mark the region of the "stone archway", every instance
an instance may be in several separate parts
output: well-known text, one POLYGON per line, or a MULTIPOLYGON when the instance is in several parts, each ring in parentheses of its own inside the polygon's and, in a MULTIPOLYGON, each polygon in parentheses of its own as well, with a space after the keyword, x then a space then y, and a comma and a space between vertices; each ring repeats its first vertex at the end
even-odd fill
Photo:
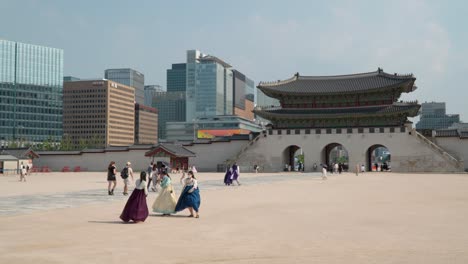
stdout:
POLYGON ((304 153, 301 147, 300 147, 296 145, 291 145, 284 149, 283 154, 283 167, 284 169, 286 164, 287 164, 291 166, 291 171, 298 170, 303 170, 304 162, 304 153))
POLYGON ((386 146, 379 144, 374 144, 367 149, 366 154, 366 166, 368 171, 387 171, 391 169, 390 165, 391 159, 391 155, 389 150, 386 146), (377 164, 377 166, 374 165, 377 164))
POLYGON ((349 154, 347 150, 342 144, 338 143, 330 143, 323 148, 321 154, 321 163, 326 165, 331 169, 330 165, 333 163, 341 163, 343 166, 344 171, 349 169, 349 154))

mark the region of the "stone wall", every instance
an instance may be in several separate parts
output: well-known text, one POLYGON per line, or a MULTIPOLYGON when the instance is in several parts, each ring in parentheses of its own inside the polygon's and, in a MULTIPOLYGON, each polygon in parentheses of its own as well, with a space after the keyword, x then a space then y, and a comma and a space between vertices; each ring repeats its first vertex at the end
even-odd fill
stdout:
POLYGON ((433 138, 436 144, 437 144, 454 156, 464 162, 464 169, 468 171, 468 138, 452 137, 435 137, 433 138))

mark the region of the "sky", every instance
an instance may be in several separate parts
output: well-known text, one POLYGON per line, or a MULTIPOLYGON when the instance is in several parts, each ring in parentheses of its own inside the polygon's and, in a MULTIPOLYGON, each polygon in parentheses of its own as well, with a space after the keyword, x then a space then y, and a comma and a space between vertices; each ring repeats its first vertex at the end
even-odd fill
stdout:
POLYGON ((195 49, 221 58, 256 82, 290 78, 296 71, 303 75, 336 75, 375 71, 379 67, 390 73, 415 74, 417 91, 403 96, 403 100, 447 102, 447 114, 460 114, 463 121, 468 122, 468 85, 464 78, 468 71, 468 1, 425 1, 421 0, 367 1, 294 1, 272 1, 250 0, 225 1, 217 0, 187 1, 59 0, 0 0, 0 38, 15 41, 48 46, 64 49, 64 74, 81 78, 103 78, 105 68, 129 67, 145 73, 145 84, 159 84, 166 88, 166 70, 174 63, 185 62, 186 50, 195 49))

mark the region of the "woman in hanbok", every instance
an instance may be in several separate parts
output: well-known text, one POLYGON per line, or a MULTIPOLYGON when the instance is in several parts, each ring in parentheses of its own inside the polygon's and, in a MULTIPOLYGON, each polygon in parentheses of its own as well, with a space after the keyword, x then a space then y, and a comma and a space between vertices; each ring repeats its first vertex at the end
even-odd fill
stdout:
POLYGON ((234 181, 236 181, 239 186, 240 184, 238 180, 238 179, 240 172, 240 171, 239 167, 235 162, 231 168, 231 184, 234 181))
POLYGON ((183 189, 175 208, 175 211, 178 212, 183 210, 187 208, 189 209, 190 213, 189 217, 194 217, 199 218, 200 197, 199 193, 198 184, 193 172, 189 170, 188 174, 188 178, 180 179, 183 184, 183 189), (194 216, 194 212, 196 213, 194 216))
POLYGON ((146 172, 142 171, 140 175, 140 179, 136 181, 136 188, 134 189, 125 206, 120 217, 124 222, 128 222, 131 220, 136 223, 145 221, 149 214, 146 199, 148 192, 146 182, 146 172))
POLYGON ((152 209, 153 207, 153 212, 161 213, 164 215, 169 215, 175 213, 175 209, 177 202, 173 188, 171 183, 171 179, 167 172, 163 172, 163 176, 160 183, 161 191, 153 204, 152 209))
POLYGON ((231 175, 232 177, 232 170, 230 166, 228 164, 227 169, 225 174, 224 181, 225 185, 229 186, 230 185, 232 184, 231 175))

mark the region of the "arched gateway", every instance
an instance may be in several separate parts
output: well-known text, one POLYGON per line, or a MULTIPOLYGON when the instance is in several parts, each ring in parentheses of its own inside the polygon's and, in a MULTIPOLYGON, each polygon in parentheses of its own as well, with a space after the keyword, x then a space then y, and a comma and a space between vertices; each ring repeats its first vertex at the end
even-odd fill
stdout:
POLYGON ((295 150, 289 146, 300 146, 306 155, 305 160, 305 170, 309 171, 323 163, 330 163, 330 155, 337 142, 346 148, 350 168, 364 165, 371 169, 369 156, 378 148, 373 145, 382 145, 392 151, 391 171, 460 171, 459 162, 442 151, 431 142, 413 130, 407 118, 417 116, 420 105, 416 102, 403 102, 399 100, 402 93, 410 93, 416 89, 415 82, 416 78, 411 74, 407 75, 389 74, 379 68, 377 71, 357 74, 334 76, 302 76, 297 73, 290 79, 271 82, 260 82, 257 88, 265 95, 279 100, 281 106, 258 106, 253 110, 257 116, 269 120, 271 124, 264 137, 254 141, 247 149, 243 149, 236 157, 241 157, 239 162, 246 165, 257 164, 264 167, 266 171, 283 171, 286 158, 290 163, 293 155, 289 154, 285 157, 285 148, 290 153, 295 150))

